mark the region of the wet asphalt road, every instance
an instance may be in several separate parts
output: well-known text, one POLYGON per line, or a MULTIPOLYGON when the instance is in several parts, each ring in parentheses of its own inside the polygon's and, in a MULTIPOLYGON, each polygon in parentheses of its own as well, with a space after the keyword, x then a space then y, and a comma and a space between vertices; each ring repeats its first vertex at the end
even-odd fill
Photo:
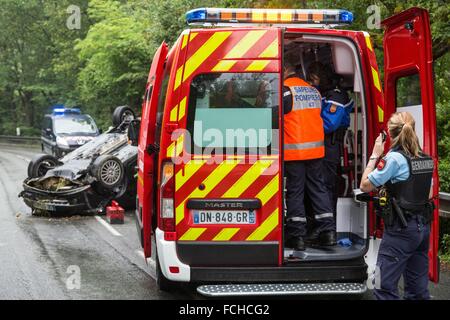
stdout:
MULTIPOLYGON (((150 259, 146 265, 138 239, 132 213, 127 214, 124 225, 112 225, 117 233, 113 234, 98 220, 104 217, 86 216, 60 217, 36 217, 31 215, 31 211, 18 196, 22 188, 22 182, 26 176, 26 171, 29 160, 39 150, 28 147, 22 147, 0 144, 0 299, 201 299, 192 287, 182 288, 178 294, 170 294, 159 291, 154 280, 154 265, 150 259), (79 269, 79 282, 74 277, 79 269)), ((429 284, 434 299, 450 299, 450 272, 441 272, 441 281, 439 285, 429 284)), ((374 299, 369 291, 362 297, 366 299, 374 299)))
POLYGON ((22 182, 25 178, 28 161, 37 150, 0 145, 0 299, 191 299, 194 293, 188 292, 172 295, 159 291, 153 279, 154 267, 145 263, 138 239, 132 213, 126 215, 125 225, 113 225, 120 235, 114 235, 97 220, 103 217, 81 216, 55 218, 31 216, 31 211, 18 196, 22 188, 22 182), (80 281, 73 277, 79 269, 80 281))

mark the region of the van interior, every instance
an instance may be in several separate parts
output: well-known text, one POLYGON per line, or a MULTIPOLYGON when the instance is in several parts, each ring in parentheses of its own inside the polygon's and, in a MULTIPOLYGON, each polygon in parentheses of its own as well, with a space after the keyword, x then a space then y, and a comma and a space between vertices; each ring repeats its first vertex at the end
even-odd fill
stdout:
MULTIPOLYGON (((354 106, 351 116, 351 124, 345 135, 343 147, 341 151, 341 162, 338 172, 337 190, 339 195, 337 204, 336 223, 338 245, 330 247, 306 247, 306 251, 296 251, 286 247, 284 253, 285 263, 291 263, 311 261, 347 260, 362 257, 366 253, 368 246, 368 218, 366 205, 353 200, 353 190, 358 188, 362 174, 363 164, 365 163, 366 147, 365 141, 367 136, 365 122, 367 118, 365 112, 363 85, 361 74, 361 68, 356 47, 352 41, 344 38, 292 33, 286 32, 284 36, 284 56, 289 57, 289 61, 298 61, 297 72, 300 77, 307 79, 308 66, 313 62, 318 61, 330 67, 339 78, 339 84, 341 88, 345 89, 354 101, 354 106)), ((305 201, 305 206, 308 218, 313 213, 308 211, 308 205, 305 201)), ((284 211, 286 215, 286 205, 284 211)))

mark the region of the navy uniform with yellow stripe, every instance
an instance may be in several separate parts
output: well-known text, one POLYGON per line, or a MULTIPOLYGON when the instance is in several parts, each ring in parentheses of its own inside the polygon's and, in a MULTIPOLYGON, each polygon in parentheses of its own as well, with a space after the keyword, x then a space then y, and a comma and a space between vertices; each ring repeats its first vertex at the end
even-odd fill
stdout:
POLYGON ((322 161, 324 154, 324 142, 323 123, 320 116, 321 106, 321 97, 318 91, 303 80, 292 75, 285 80, 283 91, 283 103, 285 124, 284 131, 284 158, 285 162, 287 218, 286 223, 286 247, 299 239, 303 240, 306 235, 306 216, 304 203, 305 193, 307 193, 313 207, 317 233, 323 237, 322 245, 335 245, 335 225, 331 205, 324 185, 322 173, 322 161))
POLYGON ((400 217, 396 216, 391 223, 385 222, 385 229, 379 250, 377 264, 380 279, 379 286, 375 288, 374 293, 377 299, 384 300, 400 299, 398 291, 398 283, 402 275, 405 283, 403 296, 407 299, 430 299, 428 288, 428 253, 429 247, 430 225, 433 209, 432 205, 428 197, 431 185, 434 162, 429 156, 422 154, 417 158, 413 158, 401 150, 397 149, 391 151, 381 160, 376 169, 368 175, 368 179, 376 187, 384 185, 387 189, 389 197, 394 198, 401 209, 407 224, 402 223, 400 217))

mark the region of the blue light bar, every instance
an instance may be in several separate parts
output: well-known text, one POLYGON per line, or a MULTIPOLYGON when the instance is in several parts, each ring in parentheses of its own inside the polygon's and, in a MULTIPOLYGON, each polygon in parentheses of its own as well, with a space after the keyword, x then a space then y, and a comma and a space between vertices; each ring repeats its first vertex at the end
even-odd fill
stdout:
POLYGON ((69 114, 81 114, 81 110, 78 108, 66 108, 63 106, 59 105, 55 107, 54 107, 52 111, 54 112, 52 113, 56 115, 69 114))
POLYGON ((186 13, 186 20, 188 24, 234 24, 239 23, 293 24, 329 25, 350 24, 353 22, 353 15, 350 11, 333 9, 257 9, 243 8, 239 9, 227 8, 200 8, 191 10, 186 13))
POLYGON ((346 23, 350 24, 353 23, 353 13, 349 11, 343 10, 342 9, 339 15, 339 19, 342 23, 346 23))
POLYGON ((196 21, 202 21, 206 20, 207 12, 208 11, 204 8, 200 9, 197 9, 191 10, 186 13, 186 19, 189 24, 191 20, 193 22, 196 21))

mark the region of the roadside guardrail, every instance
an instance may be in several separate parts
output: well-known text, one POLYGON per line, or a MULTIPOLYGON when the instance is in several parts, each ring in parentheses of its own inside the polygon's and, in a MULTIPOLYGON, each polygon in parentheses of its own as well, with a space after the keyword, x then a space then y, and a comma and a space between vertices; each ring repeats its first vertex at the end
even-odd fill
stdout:
POLYGON ((439 195, 439 202, 440 216, 446 218, 450 218, 450 193, 440 192, 439 195))
POLYGON ((0 143, 14 144, 29 145, 38 145, 40 142, 40 137, 36 137, 18 136, 10 136, 0 135, 0 143))

